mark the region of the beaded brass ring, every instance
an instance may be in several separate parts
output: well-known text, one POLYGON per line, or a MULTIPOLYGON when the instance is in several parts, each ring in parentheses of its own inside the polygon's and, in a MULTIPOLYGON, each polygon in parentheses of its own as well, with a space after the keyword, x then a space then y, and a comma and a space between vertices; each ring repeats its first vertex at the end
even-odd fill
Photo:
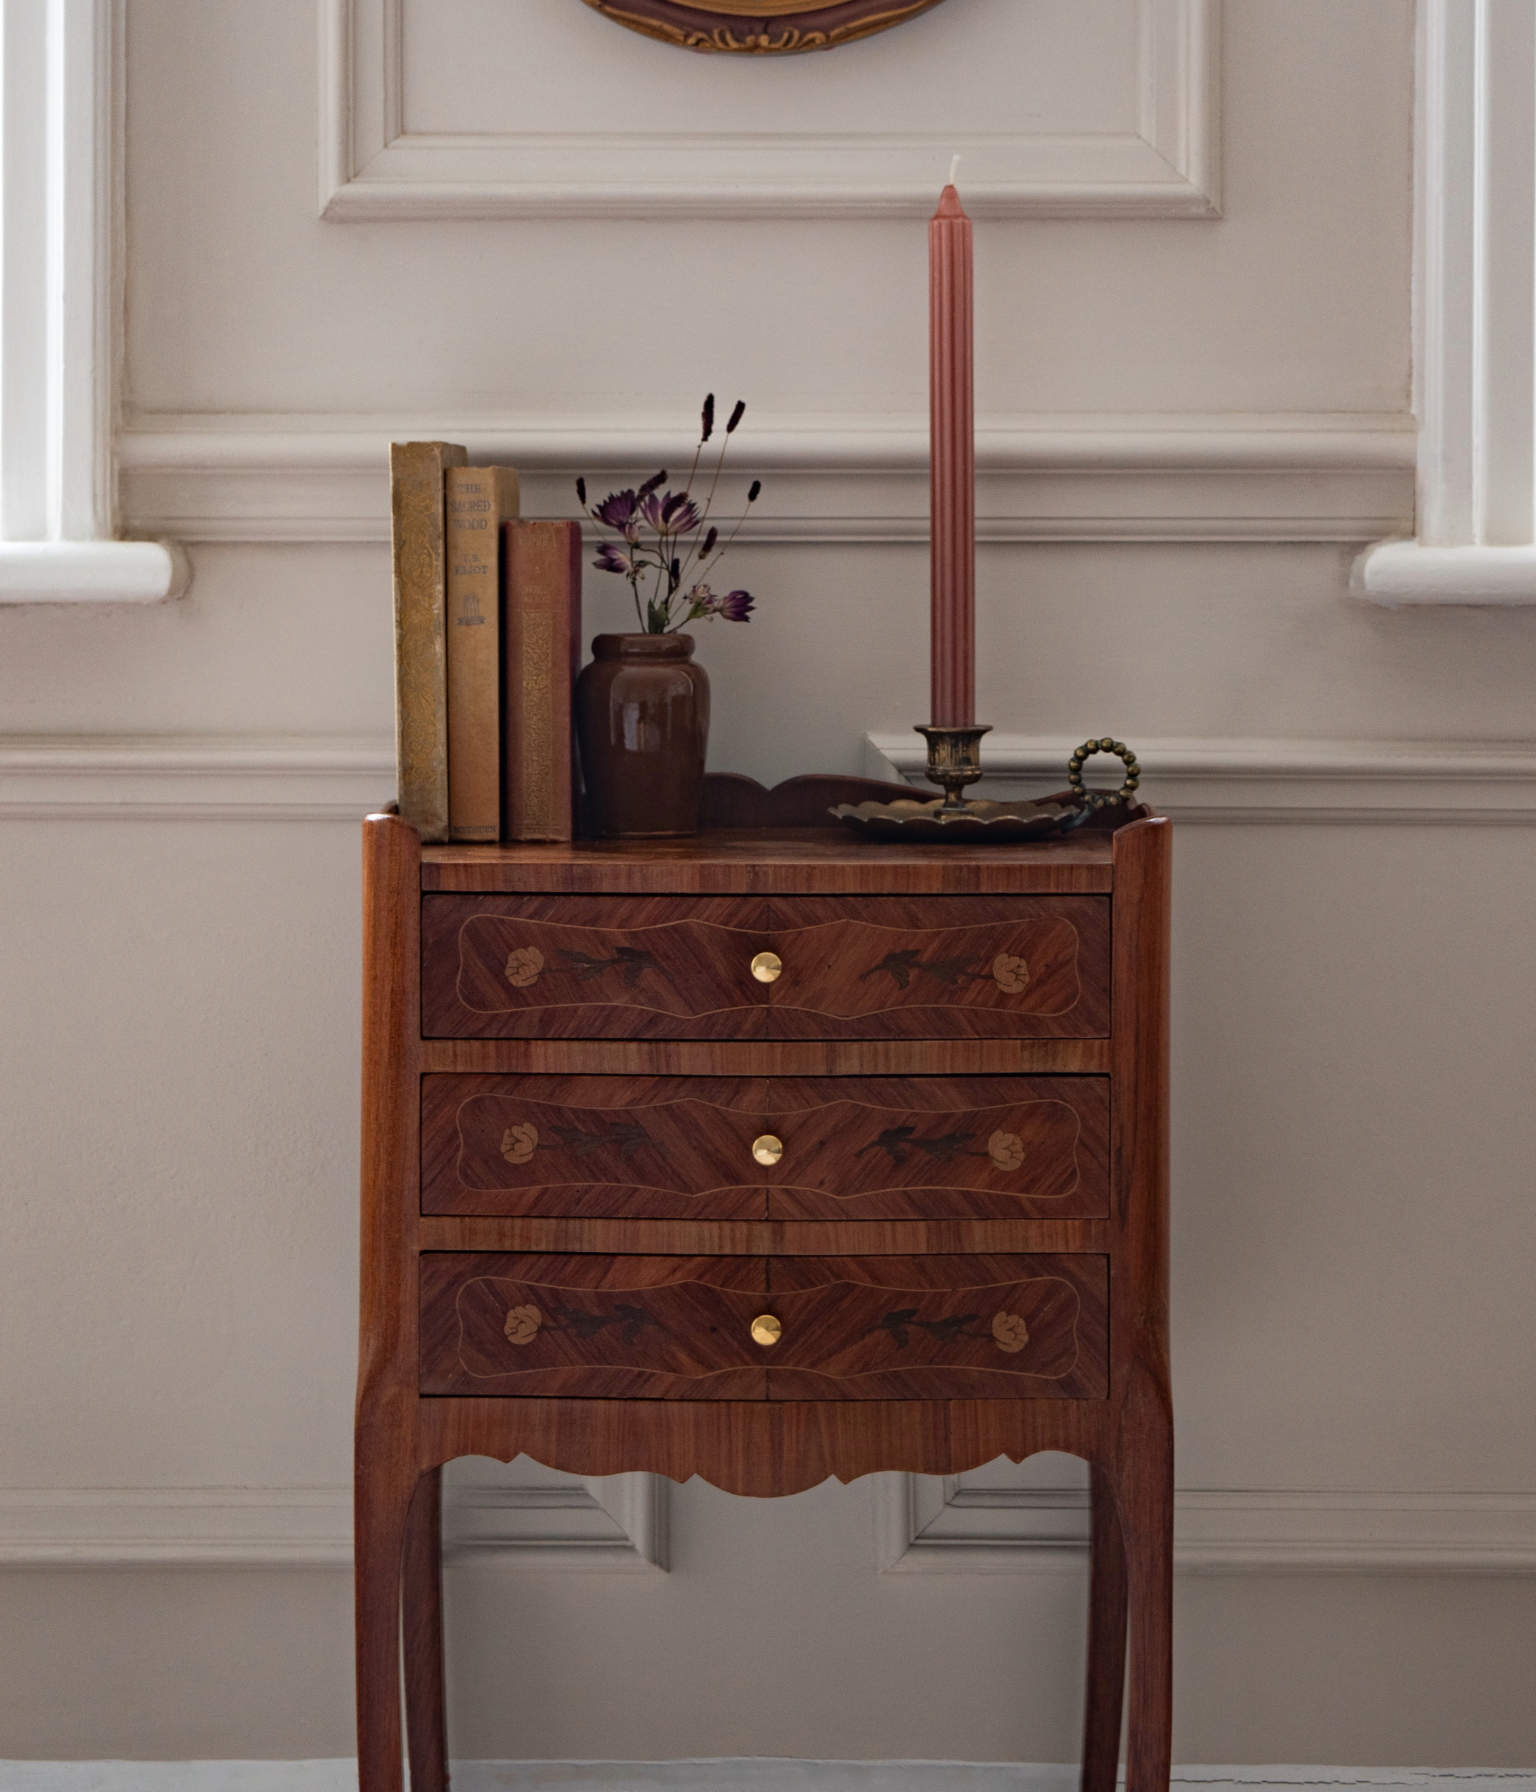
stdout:
POLYGON ((1140 768, 1135 753, 1123 743, 1107 737, 1091 738, 1078 748, 1068 763, 1067 773, 1070 789, 1091 809, 1101 809, 1129 802, 1139 786, 1140 768), (1125 784, 1116 792, 1085 789, 1081 770, 1086 760, 1098 754, 1114 754, 1124 762, 1126 773, 1125 784))

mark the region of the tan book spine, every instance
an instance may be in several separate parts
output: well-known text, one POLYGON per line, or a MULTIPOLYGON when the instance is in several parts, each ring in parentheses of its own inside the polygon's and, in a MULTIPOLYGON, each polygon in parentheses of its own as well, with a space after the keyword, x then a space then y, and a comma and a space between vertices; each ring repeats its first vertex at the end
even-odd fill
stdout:
POLYGON ((448 839, 449 818, 445 611, 444 474, 446 467, 465 464, 465 449, 440 442, 391 444, 390 456, 396 662, 396 728, 398 799, 401 817, 418 829, 424 841, 440 842, 448 839))
POLYGON ((501 524, 519 514, 519 477, 513 468, 448 467, 445 476, 447 706, 450 839, 493 844, 501 837, 501 777, 499 573, 501 524))
POLYGON ((574 790, 573 689, 580 639, 581 526, 573 521, 513 521, 503 526, 504 638, 503 710, 504 838, 525 841, 565 841, 574 835, 574 790))

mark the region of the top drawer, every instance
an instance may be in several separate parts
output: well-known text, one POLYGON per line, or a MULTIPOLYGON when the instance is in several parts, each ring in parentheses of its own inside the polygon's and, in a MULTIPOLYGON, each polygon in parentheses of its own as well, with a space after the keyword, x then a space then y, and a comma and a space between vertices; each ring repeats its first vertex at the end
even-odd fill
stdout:
POLYGON ((714 1039, 1091 1038, 1109 1031, 1110 918, 1108 897, 741 898, 427 895, 422 904, 422 1027, 426 1037, 522 1037, 714 1039))

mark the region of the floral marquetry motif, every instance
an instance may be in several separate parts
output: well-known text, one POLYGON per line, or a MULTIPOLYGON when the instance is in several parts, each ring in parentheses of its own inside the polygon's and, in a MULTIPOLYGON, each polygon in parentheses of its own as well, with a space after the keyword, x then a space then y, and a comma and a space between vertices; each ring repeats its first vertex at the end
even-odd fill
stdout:
POLYGON ((1022 993, 1029 983, 1029 967, 1023 958, 1005 953, 1000 953, 995 957, 992 967, 992 977, 999 987, 1009 993, 1022 993))
POLYGON ((1018 1169, 1022 1164, 1026 1154, 1022 1139, 1015 1133, 1000 1130, 993 1133, 988 1142, 988 1155, 998 1168, 1006 1171, 1018 1169))
POLYGON ((1029 1342, 1029 1332, 1025 1321, 1017 1315, 1000 1311, 993 1317, 991 1330, 998 1348, 1007 1353, 1012 1354, 1023 1350, 1029 1342))
POLYGON ((507 1312, 503 1328, 504 1335, 510 1344, 521 1346, 530 1343, 540 1329, 543 1317, 537 1305, 525 1304, 512 1307, 507 1312))
POLYGON ((539 1138, 537 1127, 530 1123, 521 1123, 510 1126, 504 1131, 501 1146, 501 1155, 509 1164, 520 1165, 529 1162, 537 1149, 539 1138))
POLYGON ((544 967, 544 955, 535 947, 514 948, 508 955, 504 973, 508 982, 515 988, 527 988, 535 983, 544 967))

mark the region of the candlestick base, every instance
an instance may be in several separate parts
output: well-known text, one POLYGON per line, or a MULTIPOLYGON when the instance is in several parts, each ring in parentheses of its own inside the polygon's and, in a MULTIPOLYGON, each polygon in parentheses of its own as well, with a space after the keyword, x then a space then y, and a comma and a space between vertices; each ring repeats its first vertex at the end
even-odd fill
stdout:
POLYGON ((929 724, 914 726, 927 742, 926 779, 941 786, 946 795, 933 813, 941 817, 965 814, 971 806, 962 793, 966 786, 979 780, 983 774, 979 757, 981 736, 990 731, 990 725, 970 725, 962 726, 929 724))

